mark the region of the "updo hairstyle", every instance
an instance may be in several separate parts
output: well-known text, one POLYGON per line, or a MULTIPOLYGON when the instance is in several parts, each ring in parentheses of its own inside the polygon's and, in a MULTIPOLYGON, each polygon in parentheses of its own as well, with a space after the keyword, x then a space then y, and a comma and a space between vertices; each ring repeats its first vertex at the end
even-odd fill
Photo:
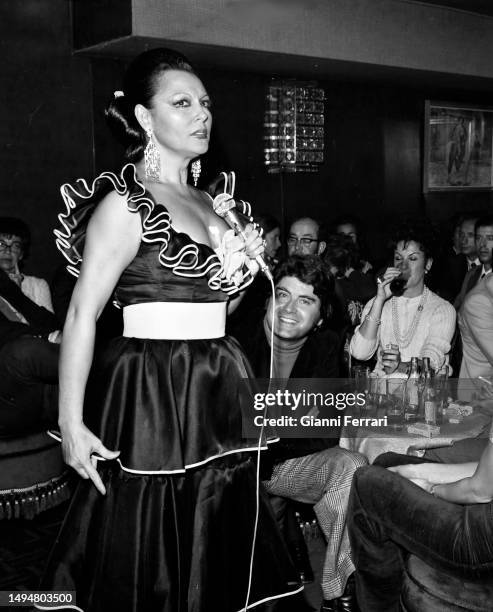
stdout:
POLYGON ((438 242, 438 237, 437 232, 433 224, 428 220, 424 218, 418 220, 410 219, 406 220, 395 229, 389 244, 391 258, 399 242, 403 242, 405 248, 412 241, 418 244, 426 259, 434 258, 438 242))
POLYGON ((136 57, 127 68, 123 82, 123 89, 119 96, 114 96, 105 111, 105 117, 114 136, 126 147, 125 158, 130 162, 137 162, 142 158, 147 141, 147 136, 137 120, 134 111, 136 105, 140 104, 149 109, 152 107, 152 98, 156 94, 159 78, 166 70, 180 70, 196 74, 195 70, 184 56, 177 52, 164 48, 157 48, 145 52, 136 57))

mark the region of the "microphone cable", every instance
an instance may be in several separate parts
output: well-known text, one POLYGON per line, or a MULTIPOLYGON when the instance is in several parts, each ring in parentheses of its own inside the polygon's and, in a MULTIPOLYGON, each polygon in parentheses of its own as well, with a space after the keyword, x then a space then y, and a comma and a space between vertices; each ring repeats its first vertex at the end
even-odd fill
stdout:
MULTIPOLYGON (((267 405, 264 405, 262 423, 259 435, 256 453, 257 455, 256 478, 256 507, 254 527, 250 560, 248 586, 245 604, 243 611, 247 612, 249 603, 253 576, 253 572, 254 556, 257 536, 260 506, 260 463, 262 447, 262 442, 264 431, 267 405)), ((269 278, 271 289, 271 316, 270 345, 269 385, 268 392, 270 392, 274 371, 274 352, 275 300, 275 289, 273 279, 269 278)), ((268 445, 266 439, 266 446, 268 445)))
MULTIPOLYGON (((256 475, 255 512, 255 517, 250 559, 247 593, 243 612, 248 612, 253 576, 253 570, 255 549, 257 537, 260 508, 260 462, 267 410, 267 405, 265 405, 262 413, 263 417, 257 444, 256 453, 257 458, 256 475)), ((266 275, 271 285, 271 314, 270 347, 269 380, 268 393, 271 391, 272 380, 274 376, 274 343, 275 309, 276 305, 275 294, 275 288, 273 278, 271 274, 266 275)), ((236 178, 235 174, 232 170, 230 173, 220 172, 224 180, 224 193, 233 198, 235 187, 236 178)), ((257 605, 273 598, 269 597, 254 604, 257 605)), ((242 201, 243 204, 249 207, 248 203, 242 201)), ((263 273, 260 269, 258 273, 263 273)), ((266 447, 268 446, 266 439, 266 447)), ((278 441, 274 439, 273 442, 278 441)))

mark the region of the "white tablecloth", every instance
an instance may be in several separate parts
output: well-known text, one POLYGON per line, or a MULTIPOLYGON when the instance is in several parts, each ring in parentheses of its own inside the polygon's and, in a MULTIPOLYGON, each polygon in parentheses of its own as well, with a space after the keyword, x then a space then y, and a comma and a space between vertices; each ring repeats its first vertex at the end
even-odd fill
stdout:
POLYGON ((479 412, 475 412, 458 424, 447 423, 441 426, 441 430, 439 436, 431 438, 407 433, 405 424, 403 430, 394 431, 387 427, 358 427, 348 426, 343 428, 339 444, 344 449, 359 452, 367 457, 371 464, 376 457, 383 453, 391 451, 407 455, 409 450, 418 452, 412 454, 424 454, 426 449, 448 446, 459 440, 478 437, 483 431, 488 431, 491 421, 491 417, 479 412))

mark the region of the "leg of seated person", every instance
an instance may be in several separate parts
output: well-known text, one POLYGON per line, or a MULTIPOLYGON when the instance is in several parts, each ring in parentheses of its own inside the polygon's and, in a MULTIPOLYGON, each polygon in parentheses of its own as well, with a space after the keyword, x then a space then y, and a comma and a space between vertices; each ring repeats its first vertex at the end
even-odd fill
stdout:
POLYGON ((58 344, 50 343, 46 339, 32 336, 23 336, 7 343, 0 349, 2 357, 2 367, 9 377, 21 382, 29 384, 33 381, 54 384, 58 383, 58 368, 59 348, 58 344))
POLYGON ((406 479, 383 468, 375 466, 367 466, 357 471, 354 477, 349 506, 348 526, 356 572, 356 585, 358 604, 363 612, 398 612, 403 574, 403 555, 413 553, 434 567, 447 571, 460 570, 463 574, 473 576, 493 574, 493 504, 459 505, 436 498, 406 479))
POLYGON ((406 455, 390 451, 382 454, 376 457, 372 465, 378 466, 386 468, 400 465, 417 464, 431 462, 431 461, 423 457, 418 457, 410 455, 406 455))
POLYGON ((286 514, 287 500, 283 497, 278 496, 274 495, 269 495, 269 500, 273 514, 274 514, 275 518, 281 532, 282 533, 284 531, 286 514))
POLYGON ((1 409, 0 434, 11 434, 34 428, 49 415, 53 415, 54 384, 58 381, 58 366, 59 346, 40 338, 26 336, 17 339, 6 344, 0 348, 0 403, 1 409))
POLYGON ((330 600, 339 597, 343 594, 348 577, 354 572, 346 526, 347 507, 352 478, 357 468, 367 463, 366 458, 358 453, 352 453, 337 446, 313 454, 288 460, 276 465, 270 480, 263 483, 269 493, 282 496, 305 503, 314 504, 314 510, 327 542, 327 548, 322 577, 322 588, 325 599, 330 600))
POLYGON ((488 442, 488 436, 467 439, 458 441, 450 446, 435 448, 426 450, 423 457, 417 457, 410 455, 405 455, 392 452, 387 452, 380 455, 374 460, 373 465, 377 465, 381 467, 388 467, 400 465, 430 462, 437 463, 459 463, 478 462, 488 442))
POLYGON ((480 458, 488 442, 488 438, 486 434, 484 437, 476 438, 470 438, 454 442, 451 446, 443 447, 434 449, 430 449, 425 452, 424 457, 430 461, 441 463, 465 463, 479 461, 480 458))

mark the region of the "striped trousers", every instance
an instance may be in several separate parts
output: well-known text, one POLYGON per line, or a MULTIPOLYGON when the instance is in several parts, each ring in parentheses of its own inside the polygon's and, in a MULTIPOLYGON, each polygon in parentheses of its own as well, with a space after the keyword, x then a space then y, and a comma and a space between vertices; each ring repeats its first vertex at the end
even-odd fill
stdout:
POLYGON ((276 464, 270 480, 262 481, 268 493, 297 501, 314 505, 314 511, 327 543, 327 547, 322 576, 322 589, 324 598, 330 600, 342 595, 348 578, 355 570, 352 560, 346 524, 348 503, 352 480, 355 470, 369 462, 363 455, 336 446, 313 454, 295 458, 276 464))

